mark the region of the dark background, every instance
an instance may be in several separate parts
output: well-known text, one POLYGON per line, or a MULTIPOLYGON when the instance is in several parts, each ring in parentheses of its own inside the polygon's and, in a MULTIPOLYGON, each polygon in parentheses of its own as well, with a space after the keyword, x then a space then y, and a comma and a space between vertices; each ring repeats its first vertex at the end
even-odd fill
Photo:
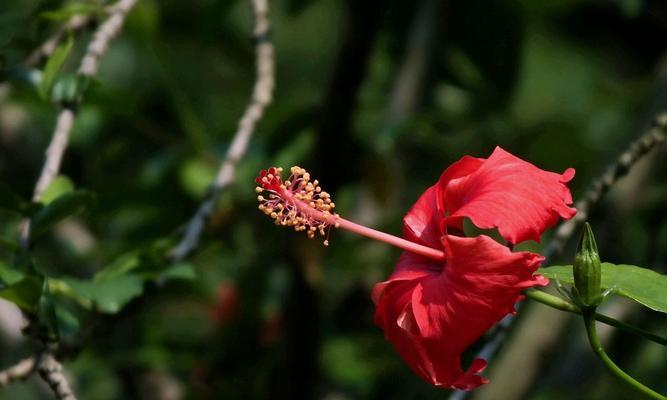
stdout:
MULTIPOLYGON (((464 0, 283 0, 270 3, 277 69, 275 95, 237 171, 236 183, 223 194, 199 248, 189 260, 183 277, 146 281, 143 292, 117 313, 72 312, 74 321, 61 339, 68 349, 65 366, 80 399, 447 399, 447 392, 431 387, 412 374, 372 322, 371 286, 389 275, 400 251, 344 232, 332 231, 329 247, 277 226, 256 210, 254 177, 261 167, 299 165, 309 170, 333 196, 341 216, 399 235, 403 213, 448 165, 466 154, 486 158, 497 144, 545 169, 561 172, 570 165, 578 171, 571 186, 575 199, 646 127, 652 116, 667 107, 667 3, 659 0, 464 0)), ((155 268, 205 194, 247 102, 255 78, 250 2, 235 0, 140 0, 102 61, 100 72, 81 107, 61 172, 78 187, 96 192, 98 201, 88 212, 65 221, 35 246, 36 263, 53 278, 69 275, 85 279, 107 266, 137 256, 152 258, 155 268)), ((472 399, 634 399, 591 355, 580 320, 531 303, 524 308, 499 358, 492 360, 486 374, 492 382, 472 395, 472 399)), ((0 180, 25 197, 30 197, 59 108, 36 95, 34 74, 20 64, 63 21, 43 15, 76 2, 5 0, 0 7, 0 180)), ((664 272, 667 240, 665 149, 661 147, 639 163, 599 204, 591 219, 604 260, 651 267, 664 272)), ((611 356, 640 380, 657 390, 667 393, 665 348, 623 333, 600 329, 611 356)), ((0 367, 8 366, 29 353, 7 306, 0 309, 0 367)), ((605 312, 664 335, 666 318, 616 299, 606 304, 605 312)), ((50 399, 38 377, 0 390, 0 399, 50 399)), ((91 30, 78 34, 65 71, 75 71, 91 30)), ((17 236, 18 216, 0 212, 0 232, 6 239, 17 236)), ((559 262, 569 263, 574 253, 570 245, 559 262)))

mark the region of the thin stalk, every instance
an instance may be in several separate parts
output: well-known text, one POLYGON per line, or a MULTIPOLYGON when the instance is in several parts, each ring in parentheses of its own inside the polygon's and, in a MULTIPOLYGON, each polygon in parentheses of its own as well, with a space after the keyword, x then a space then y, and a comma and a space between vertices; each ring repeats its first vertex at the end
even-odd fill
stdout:
POLYGON ((336 227, 376 240, 380 241, 419 255, 439 261, 445 261, 446 257, 443 251, 426 246, 392 235, 361 225, 345 219, 339 216, 334 216, 310 207, 302 201, 297 199, 287 190, 281 190, 280 195, 290 203, 295 205, 301 213, 315 220, 326 222, 336 227))
POLYGON ((588 309, 582 313, 586 328, 589 341, 594 352, 612 374, 637 391, 643 394, 648 398, 660 400, 667 400, 667 397, 664 396, 656 392, 634 379, 614 363, 604 350, 596 332, 595 317, 595 309, 588 309))
MULTIPOLYGON (((529 289, 524 292, 525 296, 530 299, 559 310, 581 315, 582 311, 575 305, 561 298, 536 289, 529 289)), ((599 313, 594 313, 594 319, 598 321, 636 335, 667 347, 667 338, 659 336, 640 328, 599 313)))

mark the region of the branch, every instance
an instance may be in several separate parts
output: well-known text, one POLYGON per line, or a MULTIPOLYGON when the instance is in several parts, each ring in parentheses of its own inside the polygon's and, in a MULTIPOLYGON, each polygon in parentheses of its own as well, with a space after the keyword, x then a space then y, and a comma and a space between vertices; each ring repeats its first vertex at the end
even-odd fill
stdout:
POLYGON ((181 241, 175 246, 170 255, 171 260, 175 262, 181 261, 186 257, 197 247, 199 240, 208 218, 214 210, 218 200, 224 189, 233 182, 237 165, 245 153, 256 126, 263 114, 266 107, 270 104, 275 83, 274 48, 269 39, 270 22, 268 12, 268 0, 251 0, 254 14, 254 31, 253 35, 256 41, 256 79, 251 99, 241 118, 225 158, 220 166, 210 191, 188 223, 181 241))
POLYGON ((41 354, 37 367, 37 369, 41 377, 49 386, 53 392, 57 400, 77 400, 64 374, 62 364, 58 361, 56 359, 51 351, 47 350, 41 354))
POLYGON ((67 32, 76 32, 85 29, 90 24, 93 19, 90 15, 75 15, 69 19, 66 23, 57 29, 50 38, 31 53, 24 62, 24 67, 33 67, 37 65, 45 59, 51 56, 67 32))
MULTIPOLYGON (((53 181, 58 174, 63 156, 67 147, 75 116, 75 110, 73 106, 67 105, 62 108, 59 114, 51 141, 46 151, 46 159, 35 187, 32 201, 39 202, 44 191, 53 181)), ((118 34, 129 11, 136 4, 137 0, 120 0, 110 10, 110 15, 104 23, 99 26, 86 50, 78 70, 79 74, 89 77, 94 76, 97 72, 100 59, 105 52, 111 39, 118 34)), ((39 353, 38 360, 36 368, 42 378, 49 386, 58 400, 77 400, 63 372, 62 365, 55 357, 48 343, 42 338, 38 338, 40 343, 37 345, 45 347, 39 353)), ((30 245, 30 219, 22 221, 21 232, 21 246, 27 250, 30 245)), ((33 318, 28 317, 30 324, 34 323, 33 318)), ((26 376, 35 369, 30 368, 26 376)), ((27 332, 31 331, 28 327, 27 332)))
POLYGON ((23 380, 28 378, 35 370, 35 357, 33 356, 22 360, 16 364, 0 372, 0 388, 4 387, 13 382, 19 380, 23 380))
POLYGON ((654 120, 653 126, 628 147, 626 151, 621 154, 613 164, 609 166, 605 173, 592 183, 590 188, 585 194, 583 198, 576 203, 577 213, 574 218, 560 225, 553 238, 544 250, 544 255, 548 259, 562 251, 566 242, 574 233, 579 225, 588 219, 590 211, 618 179, 626 175, 633 165, 653 148, 664 142, 667 135, 667 112, 659 114, 654 120))
MULTIPOLYGON (((576 203, 577 213, 574 218, 561 224, 544 251, 545 260, 544 264, 549 264, 551 259, 561 253, 567 240, 574 234, 578 225, 588 219, 590 211, 617 180, 627 174, 630 169, 640 159, 652 149, 663 142, 667 135, 667 112, 659 114, 655 119, 652 126, 626 149, 617 159, 600 177, 593 182, 582 199, 576 203)), ((496 354, 504 342, 508 331, 515 319, 515 315, 507 315, 495 327, 491 338, 474 357, 488 360, 496 354)), ((469 392, 457 390, 450 395, 449 400, 465 400, 469 392)), ((515 306, 518 310, 520 302, 515 306)))
MULTIPOLYGON (((136 4, 137 0, 121 0, 111 9, 109 18, 97 29, 89 45, 78 69, 79 74, 92 78, 97 72, 100 59, 105 52, 111 39, 117 35, 129 11, 136 4)), ((74 109, 70 106, 64 106, 60 112, 52 138, 46 153, 46 161, 36 185, 33 197, 33 201, 39 201, 43 192, 53 181, 57 175, 60 168, 61 161, 69 140, 69 136, 73 126, 75 113, 74 109)))

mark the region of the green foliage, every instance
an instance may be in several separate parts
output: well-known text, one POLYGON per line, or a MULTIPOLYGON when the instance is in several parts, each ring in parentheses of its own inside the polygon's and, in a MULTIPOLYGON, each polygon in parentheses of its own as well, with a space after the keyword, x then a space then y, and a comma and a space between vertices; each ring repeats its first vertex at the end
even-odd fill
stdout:
MULTIPOLYGON (((660 274, 650 269, 629 265, 620 264, 618 265, 604 262, 601 268, 601 288, 611 290, 615 294, 631 299, 649 308, 660 312, 667 313, 667 275, 660 274)), ((549 278, 568 284, 574 284, 574 279, 571 265, 565 265, 540 268, 539 273, 549 278)))
POLYGON ((19 280, 12 284, 6 286, 0 290, 0 297, 12 302, 24 311, 32 313, 38 311, 44 285, 44 280, 41 276, 34 274, 30 274, 24 276, 19 280))
POLYGON ((62 195, 49 203, 34 214, 32 218, 31 237, 33 240, 37 238, 41 235, 47 232, 55 225, 66 218, 77 214, 91 207, 95 200, 95 196, 92 192, 84 190, 76 190, 62 195))
POLYGON ((50 93, 55 81, 58 76, 68 57, 73 46, 74 42, 70 35, 64 43, 57 47, 49 59, 44 69, 38 91, 40 95, 43 99, 48 99, 50 93))
POLYGON ((51 99, 55 102, 68 104, 77 102, 91 85, 91 79, 86 76, 78 74, 64 74, 59 76, 53 85, 53 88, 51 92, 51 99))
POLYGON ((124 275, 107 278, 88 280, 83 280, 72 278, 64 278, 63 282, 69 286, 73 292, 81 298, 92 302, 99 311, 106 313, 116 313, 121 310, 123 306, 143 292, 143 283, 141 279, 135 275, 124 275))
POLYGON ((23 213, 28 207, 27 202, 14 192, 10 188, 4 184, 0 184, 0 209, 18 212, 19 213, 23 213))

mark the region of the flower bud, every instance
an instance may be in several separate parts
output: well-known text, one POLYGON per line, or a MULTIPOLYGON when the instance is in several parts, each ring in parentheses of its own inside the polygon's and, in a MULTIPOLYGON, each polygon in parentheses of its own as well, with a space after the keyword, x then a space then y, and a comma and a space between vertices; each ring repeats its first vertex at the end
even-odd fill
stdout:
POLYGON ((602 299, 601 294, 601 263, 596 243, 590 225, 586 222, 584 229, 575 257, 573 269, 575 287, 578 301, 582 307, 595 307, 599 305, 602 299))

